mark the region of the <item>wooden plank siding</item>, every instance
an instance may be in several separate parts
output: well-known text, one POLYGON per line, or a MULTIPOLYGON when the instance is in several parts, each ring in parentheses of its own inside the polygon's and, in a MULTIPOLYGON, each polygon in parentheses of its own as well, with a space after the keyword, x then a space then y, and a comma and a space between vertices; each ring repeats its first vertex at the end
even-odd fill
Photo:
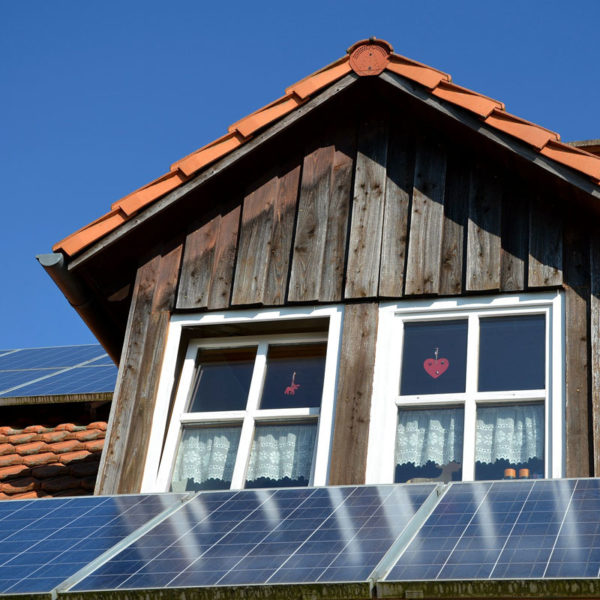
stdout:
POLYGON ((374 117, 362 122, 359 132, 353 204, 348 253, 348 262, 345 295, 346 299, 377 297, 383 226, 387 172, 386 168, 387 162, 388 134, 389 130, 386 119, 382 117, 374 117))
POLYGON ((565 402, 566 470, 566 477, 586 477, 593 474, 592 439, 590 433, 592 429, 589 389, 589 382, 588 325, 590 297, 590 256, 587 236, 580 226, 568 221, 564 229, 565 296, 566 312, 565 402))
POLYGON ((479 166, 471 172, 471 180, 469 202, 467 255, 466 266, 466 290, 471 291, 494 291, 500 289, 501 273, 501 218, 503 189, 501 183, 496 175, 479 166))
POLYGON ((293 253, 288 298, 292 302, 336 302, 341 300, 344 271, 344 264, 351 197, 353 168, 355 149, 355 132, 350 129, 342 129, 330 142, 324 141, 308 151, 304 159, 298 206, 298 214, 293 253))
POLYGON ((405 291, 406 296, 439 294, 442 247, 442 237, 444 217, 444 203, 446 168, 446 151, 431 139, 421 138, 417 143, 411 213, 405 291))
POLYGON ((361 484, 365 482, 367 449, 369 432, 371 396, 375 357, 375 349, 378 318, 378 303, 349 304, 345 306, 336 407, 329 479, 330 485, 361 484))
POLYGON ((191 231, 186 238, 176 308, 181 309, 209 309, 216 310, 229 308, 241 208, 238 204, 215 215, 206 222, 191 231))
POLYGON ((595 231, 584 215, 576 218, 564 192, 512 171, 506 163, 493 161, 432 130, 407 122, 404 116, 383 111, 375 116, 324 128, 318 134, 253 172, 255 183, 243 193, 232 194, 191 216, 183 245, 175 242, 168 253, 158 254, 138 269, 116 392, 114 416, 96 492, 138 491, 167 324, 170 313, 175 310, 204 312, 247 308, 346 303, 339 371, 337 405, 330 471, 332 484, 364 482, 378 305, 380 301, 482 294, 513 294, 546 289, 564 289, 566 310, 565 370, 566 476, 600 475, 600 243, 584 231, 595 231))
POLYGON ((138 269, 114 397, 104 450, 95 489, 95 494, 111 494, 136 492, 140 489, 143 465, 149 441, 151 420, 153 415, 166 334, 171 312, 174 308, 176 291, 182 253, 182 244, 175 242, 145 263, 138 269))

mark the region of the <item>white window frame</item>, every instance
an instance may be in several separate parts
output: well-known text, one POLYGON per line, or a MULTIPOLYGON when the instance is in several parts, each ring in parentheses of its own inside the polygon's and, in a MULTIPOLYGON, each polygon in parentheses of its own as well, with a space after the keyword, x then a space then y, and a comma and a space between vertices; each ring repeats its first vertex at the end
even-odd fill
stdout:
POLYGON ((545 478, 560 478, 565 474, 564 406, 565 383, 564 370, 564 299, 560 291, 549 292, 514 295, 396 302, 381 304, 380 307, 366 474, 366 483, 389 483, 394 481, 396 428, 399 408, 455 407, 464 406, 463 458, 462 463, 463 481, 474 481, 475 459, 476 412, 477 405, 543 402, 545 407, 545 478), (546 377, 544 390, 521 390, 494 392, 477 392, 477 373, 479 361, 479 319, 483 317, 546 314, 546 377), (468 318, 467 365, 465 393, 451 394, 400 396, 400 387, 404 323, 463 319, 468 318))
POLYGON ((184 425, 241 424, 242 428, 231 489, 240 489, 244 487, 246 470, 254 434, 254 424, 266 423, 317 422, 317 433, 310 485, 321 486, 327 484, 331 449, 343 313, 343 306, 331 306, 234 311, 215 313, 173 315, 169 326, 150 438, 141 488, 142 492, 168 491, 184 425), (266 358, 269 343, 302 343, 312 341, 327 341, 322 401, 320 408, 274 409, 260 410, 259 405, 266 368, 266 358), (246 410, 194 413, 186 412, 194 381, 197 354, 200 348, 225 348, 254 346, 258 348, 246 410), (176 363, 185 330, 210 325, 221 325, 283 321, 298 321, 315 318, 329 318, 329 324, 326 332, 221 337, 223 338, 195 338, 188 342, 182 369, 177 382, 176 363), (174 386, 177 390, 169 424, 169 405, 174 386))

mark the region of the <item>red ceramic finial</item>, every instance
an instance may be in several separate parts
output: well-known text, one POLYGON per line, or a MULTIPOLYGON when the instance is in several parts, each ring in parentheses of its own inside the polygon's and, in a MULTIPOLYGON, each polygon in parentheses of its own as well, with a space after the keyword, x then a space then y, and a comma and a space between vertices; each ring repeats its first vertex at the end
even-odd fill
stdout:
POLYGON ((347 50, 350 55, 349 63, 352 69, 359 75, 364 76, 378 75, 387 67, 389 56, 393 50, 392 46, 388 42, 374 38, 366 39, 356 43, 347 50))

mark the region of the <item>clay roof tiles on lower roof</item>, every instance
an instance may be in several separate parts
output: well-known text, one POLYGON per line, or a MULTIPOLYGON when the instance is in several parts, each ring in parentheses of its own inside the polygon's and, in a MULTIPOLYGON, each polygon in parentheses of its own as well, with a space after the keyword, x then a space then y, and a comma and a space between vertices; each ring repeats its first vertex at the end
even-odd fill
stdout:
POLYGON ((65 423, 54 427, 32 426, 20 430, 8 426, 0 427, 0 500, 63 496, 92 495, 106 433, 107 424, 101 420, 84 425, 65 423))
POLYGON ((503 103, 452 83, 450 75, 418 62, 394 53, 391 45, 387 41, 372 39, 359 41, 349 48, 345 56, 287 88, 284 96, 231 125, 227 134, 174 163, 168 173, 112 204, 110 212, 62 240, 53 247, 53 251, 61 251, 70 256, 75 255, 119 226, 145 207, 189 180, 202 169, 233 151, 251 139, 259 131, 296 109, 317 93, 352 72, 360 76, 375 76, 386 70, 402 76, 425 87, 432 95, 474 113, 487 125, 512 136, 531 146, 541 154, 591 178, 596 184, 600 184, 600 157, 580 148, 561 143, 559 134, 510 114, 506 111, 503 103))

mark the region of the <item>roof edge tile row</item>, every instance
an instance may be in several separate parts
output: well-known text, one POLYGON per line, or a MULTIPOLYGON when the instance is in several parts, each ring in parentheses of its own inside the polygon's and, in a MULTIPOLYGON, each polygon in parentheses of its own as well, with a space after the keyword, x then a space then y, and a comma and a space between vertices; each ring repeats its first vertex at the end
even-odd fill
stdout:
POLYGON ((503 103, 451 82, 450 75, 418 62, 394 53, 391 45, 385 41, 372 38, 357 42, 348 49, 347 55, 287 88, 284 96, 231 125, 227 134, 174 163, 169 172, 112 204, 111 211, 54 245, 52 249, 73 256, 114 230, 141 210, 189 180, 202 169, 233 151, 251 139, 256 133, 298 108, 314 95, 351 72, 361 76, 375 76, 386 70, 395 73, 427 88, 432 95, 474 113, 487 125, 524 142, 543 155, 591 178, 596 184, 600 184, 600 157, 575 146, 562 143, 557 133, 508 113, 503 103))

